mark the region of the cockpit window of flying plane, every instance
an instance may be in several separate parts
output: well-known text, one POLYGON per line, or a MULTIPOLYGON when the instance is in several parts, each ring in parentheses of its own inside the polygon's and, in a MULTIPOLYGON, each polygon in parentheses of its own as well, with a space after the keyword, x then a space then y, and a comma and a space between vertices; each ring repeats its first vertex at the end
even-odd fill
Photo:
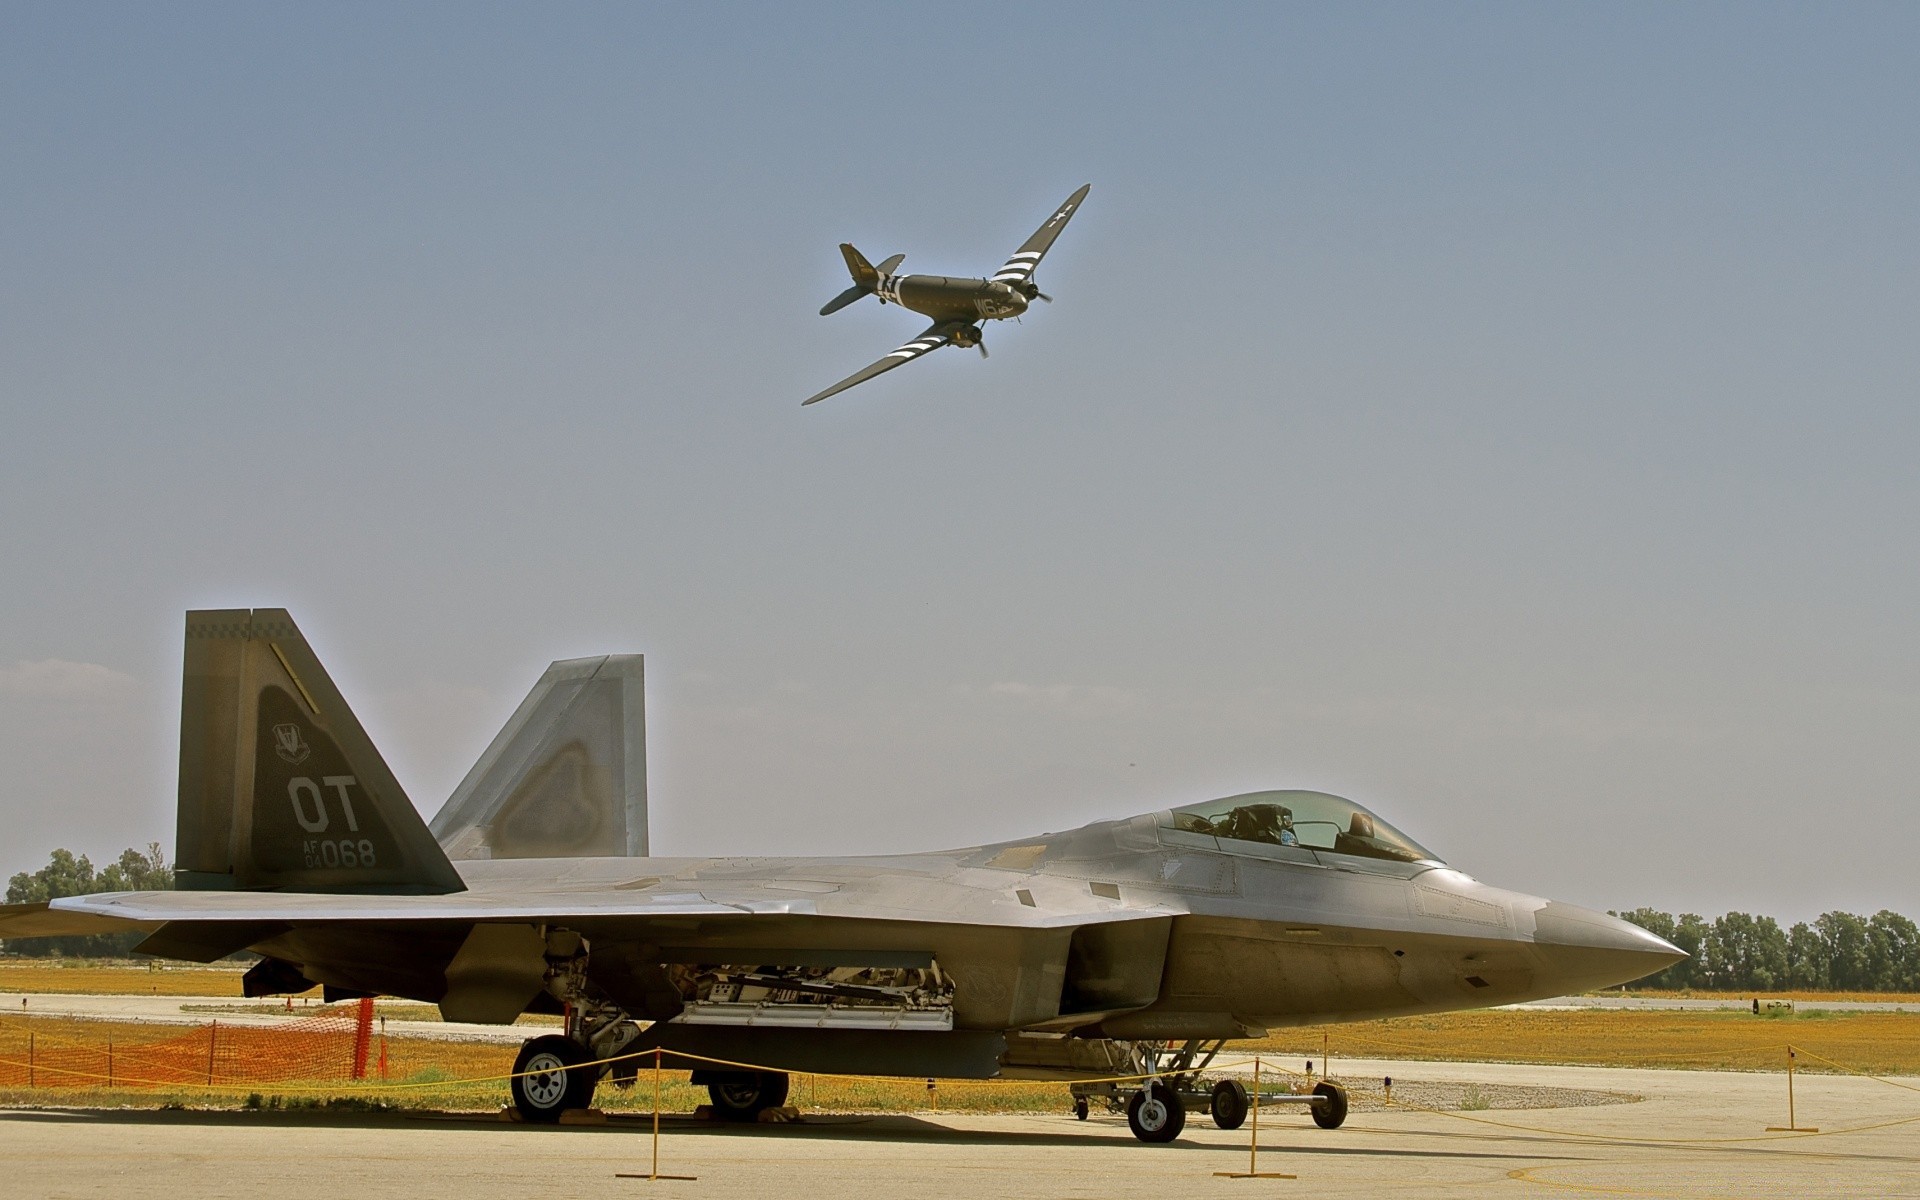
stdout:
POLYGON ((1306 791, 1273 791, 1246 794, 1175 809, 1161 819, 1163 828, 1219 838, 1222 849, 1231 851, 1233 841, 1283 846, 1295 846, 1315 851, 1405 862, 1439 862, 1436 856, 1358 804, 1330 794, 1306 791))

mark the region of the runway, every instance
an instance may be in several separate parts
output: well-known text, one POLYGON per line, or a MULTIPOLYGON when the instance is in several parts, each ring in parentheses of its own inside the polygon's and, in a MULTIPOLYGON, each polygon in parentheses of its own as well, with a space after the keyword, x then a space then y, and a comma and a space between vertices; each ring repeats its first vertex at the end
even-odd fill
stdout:
POLYGON ((1232 1180, 1213 1173, 1247 1170, 1248 1130, 1225 1133, 1197 1114, 1172 1146, 1139 1145, 1116 1116, 1077 1122, 1066 1116, 809 1116, 799 1125, 731 1127, 674 1116, 663 1121, 661 1171, 699 1177, 695 1183, 616 1179, 615 1175, 649 1170, 649 1118, 619 1116, 600 1126, 537 1128, 472 1116, 25 1110, 0 1111, 0 1156, 10 1197, 119 1197, 131 1193, 243 1198, 312 1189, 371 1198, 459 1195, 464 1200, 504 1200, 533 1194, 749 1197, 842 1193, 855 1186, 892 1196, 912 1187, 962 1191, 972 1200, 1000 1197, 1164 1197, 1189 1194, 1375 1196, 1390 1192, 1427 1197, 1582 1195, 1724 1197, 1920 1195, 1920 1081, 1801 1076, 1798 1114, 1821 1135, 1769 1135, 1763 1126, 1785 1123, 1784 1078, 1780 1075, 1453 1064, 1352 1063, 1353 1074, 1398 1071, 1398 1078, 1480 1079, 1628 1091, 1643 1101, 1590 1107, 1440 1114, 1394 1110, 1356 1113, 1339 1131, 1321 1131, 1290 1112, 1263 1121, 1259 1169, 1297 1174, 1298 1180, 1232 1180))

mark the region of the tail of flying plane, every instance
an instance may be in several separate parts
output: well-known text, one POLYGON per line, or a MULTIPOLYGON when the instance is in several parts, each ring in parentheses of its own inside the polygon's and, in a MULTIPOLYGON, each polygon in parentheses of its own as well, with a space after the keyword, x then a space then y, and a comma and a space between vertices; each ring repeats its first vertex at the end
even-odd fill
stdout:
POLYGON ((822 316, 829 315, 865 296, 877 292, 882 281, 894 271, 904 259, 904 254, 893 255, 875 267, 851 243, 844 243, 840 246, 854 285, 830 301, 819 311, 822 316))
POLYGON ((646 856, 647 848, 643 664, 641 655, 618 655, 555 662, 550 666, 430 824, 434 836, 452 859, 646 856))
POLYGON ((446 894, 466 887, 285 609, 189 611, 186 619, 176 851, 176 884, 180 889, 446 894))

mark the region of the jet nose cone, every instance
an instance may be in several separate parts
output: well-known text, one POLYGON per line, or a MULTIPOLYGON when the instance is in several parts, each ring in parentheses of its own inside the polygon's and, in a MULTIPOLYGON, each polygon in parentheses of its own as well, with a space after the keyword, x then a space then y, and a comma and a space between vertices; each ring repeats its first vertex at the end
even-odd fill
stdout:
POLYGON ((1547 901, 1535 912, 1535 942, 1548 966, 1548 973, 1564 992, 1575 992, 1630 982, 1656 972, 1688 956, 1681 950, 1656 935, 1607 914, 1556 901, 1547 901))

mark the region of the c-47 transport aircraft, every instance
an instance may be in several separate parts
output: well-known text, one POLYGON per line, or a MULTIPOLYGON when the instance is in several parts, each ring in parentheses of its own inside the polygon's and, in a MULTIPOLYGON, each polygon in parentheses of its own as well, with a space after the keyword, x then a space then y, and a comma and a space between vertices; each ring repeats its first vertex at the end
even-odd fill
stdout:
POLYGON ((986 357, 981 321, 1018 318, 1034 299, 1052 302, 1033 280, 1039 263, 1091 189, 1087 184, 1075 192, 1023 243, 991 278, 960 278, 926 275, 895 276, 892 272, 906 257, 897 253, 875 268, 851 243, 840 244, 854 285, 823 306, 821 316, 829 315, 870 294, 933 319, 933 323, 914 338, 865 368, 802 402, 808 406, 946 345, 977 348, 986 357))
MULTIPOLYGON (((204 963, 246 949, 263 957, 244 977, 247 996, 297 993, 322 984, 329 998, 383 994, 438 1004, 446 1020, 508 1024, 524 1012, 565 1014, 564 1032, 532 1038, 519 1053, 511 1099, 534 1122, 587 1106, 601 1080, 623 1085, 655 1047, 733 1065, 691 1059, 719 1115, 745 1120, 785 1101, 789 1071, 914 1077, 1142 1080, 1076 1086, 1082 1116, 1089 1097, 1126 1109, 1134 1134, 1150 1142, 1177 1137, 1191 1105, 1231 1128, 1245 1115, 1247 1092, 1236 1079, 1204 1088, 1198 1071, 1225 1042, 1278 1027, 1482 1007, 1632 981, 1684 956, 1667 942, 1602 913, 1487 886, 1453 869, 1360 804, 1316 791, 1262 791, 986 846, 884 857, 687 859, 646 857, 639 664, 633 655, 555 663, 428 829, 285 610, 191 611, 187 616, 175 891, 101 894, 0 908, 0 938, 146 930, 141 952, 204 963)), ((1307 1102, 1319 1124, 1339 1124, 1345 1094, 1327 1083, 1307 1102)))

